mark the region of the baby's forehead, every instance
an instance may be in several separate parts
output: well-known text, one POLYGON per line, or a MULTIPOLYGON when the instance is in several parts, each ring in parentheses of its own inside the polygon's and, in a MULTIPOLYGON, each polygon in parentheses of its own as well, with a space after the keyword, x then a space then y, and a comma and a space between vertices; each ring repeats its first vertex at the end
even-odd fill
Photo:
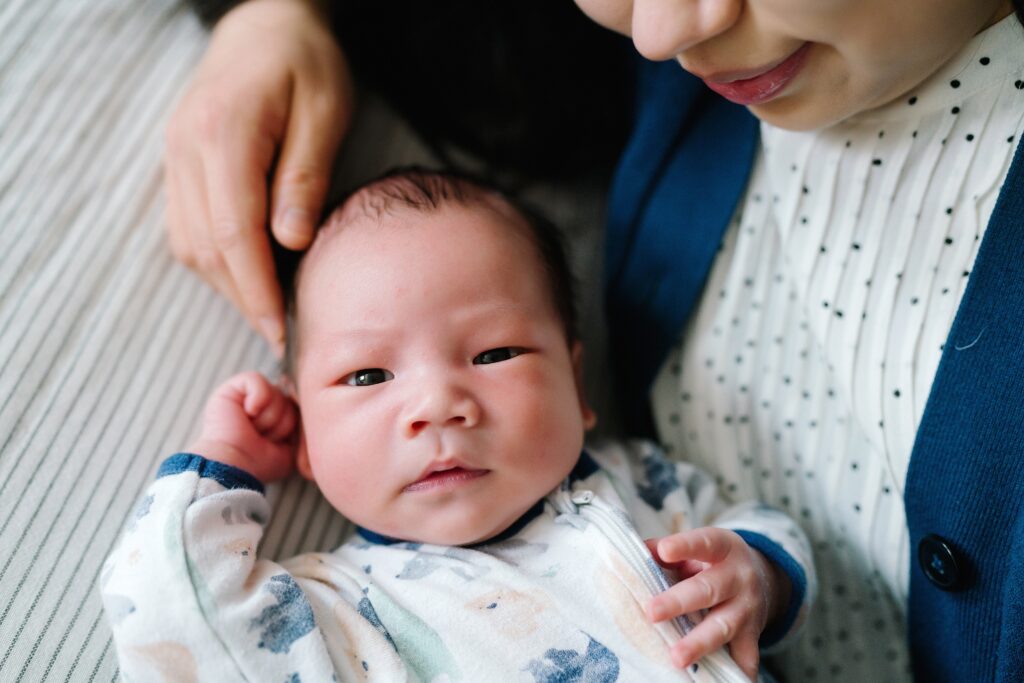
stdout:
POLYGON ((438 269, 463 269, 442 255, 456 251, 462 259, 474 259, 474 254, 500 254, 491 273, 506 272, 513 280, 521 276, 544 285, 569 338, 574 337, 571 276, 558 240, 557 230, 538 215, 484 186, 467 185, 455 192, 447 192, 449 185, 425 195, 378 182, 353 194, 327 218, 290 281, 288 308, 288 359, 297 360, 302 328, 306 328, 324 312, 323 305, 333 306, 323 292, 348 292, 343 297, 367 295, 367 289, 352 290, 351 280, 380 282, 384 286, 402 286, 403 263, 413 263, 426 278, 434 277, 430 270, 436 255, 438 269), (391 282, 392 275, 398 276, 398 283, 391 282))
MULTIPOLYGON (((534 241, 528 221, 519 211, 498 195, 488 192, 468 197, 450 198, 427 205, 400 203, 371 189, 357 192, 331 214, 318 231, 313 244, 304 258, 296 282, 297 292, 301 285, 303 271, 307 272, 345 256, 344 245, 347 237, 358 239, 361 244, 378 240, 383 243, 404 232, 412 231, 438 220, 453 212, 461 212, 479 216, 479 226, 486 224, 493 229, 482 229, 470 239, 489 240, 524 239, 532 245, 534 241)), ((531 248, 530 253, 540 261, 540 256, 531 248)))
POLYGON ((470 254, 501 253, 520 272, 544 268, 544 262, 531 236, 529 225, 513 208, 486 201, 448 201, 433 207, 413 207, 405 205, 388 205, 385 209, 370 196, 368 204, 355 201, 346 202, 333 213, 319 230, 312 246, 303 258, 294 280, 294 290, 290 311, 296 337, 324 313, 324 306, 332 306, 329 291, 348 291, 353 298, 368 294, 366 289, 356 291, 349 288, 352 278, 376 280, 389 286, 396 279, 402 281, 403 265, 413 259, 419 261, 417 270, 443 277, 452 264, 442 258, 434 266, 431 245, 443 245, 453 239, 471 247, 470 254), (410 248, 409 243, 422 244, 422 249, 410 248), (376 264, 369 270, 368 263, 376 264))

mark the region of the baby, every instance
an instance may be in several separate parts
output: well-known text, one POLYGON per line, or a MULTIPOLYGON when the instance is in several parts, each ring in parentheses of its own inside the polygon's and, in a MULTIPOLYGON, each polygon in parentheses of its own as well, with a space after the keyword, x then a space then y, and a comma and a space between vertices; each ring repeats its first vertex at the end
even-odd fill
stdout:
POLYGON ((670 462, 649 442, 604 443, 583 449, 584 433, 596 421, 582 394, 581 347, 575 333, 571 277, 555 232, 550 224, 492 190, 456 175, 406 169, 360 188, 327 220, 295 276, 285 390, 253 372, 235 376, 215 391, 206 408, 203 431, 192 449, 165 460, 104 569, 100 582, 123 672, 129 679, 301 681, 356 680, 576 681, 657 680, 741 681, 758 676, 758 644, 771 645, 794 630, 814 595, 813 567, 800 529, 782 514, 753 503, 726 507, 708 476, 686 464, 670 462), (328 502, 357 525, 358 535, 332 553, 311 553, 277 563, 255 557, 270 512, 262 486, 295 470, 316 482, 328 502))

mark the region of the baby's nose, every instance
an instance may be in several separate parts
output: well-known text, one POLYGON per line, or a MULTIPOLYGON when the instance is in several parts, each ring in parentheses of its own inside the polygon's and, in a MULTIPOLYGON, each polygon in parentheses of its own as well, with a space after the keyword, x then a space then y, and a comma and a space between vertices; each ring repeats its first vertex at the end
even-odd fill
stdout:
POLYGON ((412 437, 431 427, 443 427, 466 428, 473 427, 479 422, 481 413, 480 407, 476 400, 467 392, 451 386, 436 388, 421 396, 415 403, 413 409, 408 412, 404 421, 407 436, 412 437))

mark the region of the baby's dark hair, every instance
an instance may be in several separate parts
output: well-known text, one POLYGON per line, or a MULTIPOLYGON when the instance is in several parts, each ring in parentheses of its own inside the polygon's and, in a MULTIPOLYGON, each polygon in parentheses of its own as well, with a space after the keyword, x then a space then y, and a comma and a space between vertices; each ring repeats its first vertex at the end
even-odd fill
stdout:
MULTIPOLYGON (((535 249, 548 280, 549 290, 557 313, 563 325, 567 343, 572 344, 578 337, 575 302, 575 285, 559 229, 539 211, 526 202, 499 189, 490 182, 463 172, 447 170, 432 170, 416 166, 394 168, 351 191, 328 216, 320 230, 327 229, 336 221, 344 220, 352 213, 377 218, 399 208, 406 208, 423 213, 430 213, 452 204, 468 207, 482 207, 507 215, 510 220, 520 222, 535 249)), ((286 350, 283 371, 292 376, 296 347, 296 317, 297 295, 304 253, 275 248, 275 262, 285 301, 287 324, 286 350)))

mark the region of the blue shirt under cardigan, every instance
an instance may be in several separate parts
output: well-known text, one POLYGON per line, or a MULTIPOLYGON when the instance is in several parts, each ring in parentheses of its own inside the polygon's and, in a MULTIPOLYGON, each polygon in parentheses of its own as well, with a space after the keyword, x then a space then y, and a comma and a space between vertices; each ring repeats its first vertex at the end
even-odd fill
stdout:
MULTIPOLYGON (((963 681, 1024 682, 1024 247, 1024 144, 1019 143, 945 346, 912 452, 905 488, 905 504, 912 551, 908 619, 909 637, 916 680, 924 682, 963 681), (956 556, 962 578, 959 590, 945 592, 929 581, 917 560, 919 543, 933 533, 946 540, 956 556)), ((638 434, 653 431, 647 397, 653 379, 697 302, 724 232, 747 184, 758 142, 758 123, 746 110, 719 97, 672 62, 639 66, 635 128, 613 182, 606 242, 606 301, 617 384, 628 426, 638 434)))

